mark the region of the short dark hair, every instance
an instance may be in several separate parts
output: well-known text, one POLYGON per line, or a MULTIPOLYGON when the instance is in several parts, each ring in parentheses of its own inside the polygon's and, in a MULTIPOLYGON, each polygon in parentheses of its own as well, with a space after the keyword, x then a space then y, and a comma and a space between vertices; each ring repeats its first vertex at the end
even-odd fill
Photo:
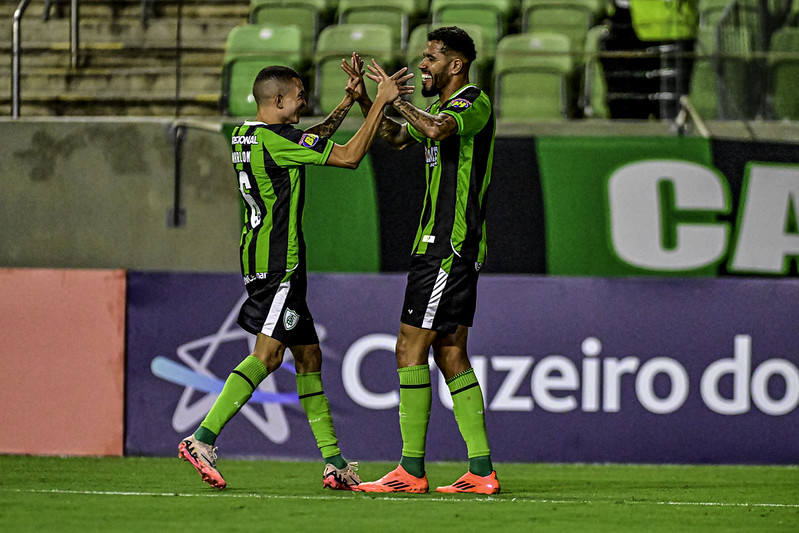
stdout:
POLYGON ((466 31, 456 26, 449 26, 447 27, 441 27, 431 31, 427 35, 427 41, 440 41, 445 48, 444 52, 450 50, 461 53, 469 64, 476 59, 476 48, 473 40, 466 31))
POLYGON ((277 82, 281 84, 288 83, 295 79, 301 79, 301 77, 293 68, 277 65, 261 68, 254 81, 252 93, 255 98, 257 103, 260 104, 261 91, 257 89, 265 82, 277 82))

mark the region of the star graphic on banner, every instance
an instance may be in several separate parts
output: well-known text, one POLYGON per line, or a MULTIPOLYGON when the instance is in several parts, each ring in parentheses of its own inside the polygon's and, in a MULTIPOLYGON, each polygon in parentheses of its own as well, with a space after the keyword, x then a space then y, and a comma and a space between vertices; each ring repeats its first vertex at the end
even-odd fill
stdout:
MULTIPOLYGON (((208 367, 222 344, 247 340, 251 353, 254 347, 256 337, 237 327, 236 320, 239 309, 247 297, 246 292, 234 306, 216 333, 190 341, 178 347, 175 354, 186 366, 163 356, 156 356, 151 363, 151 370, 158 378, 185 386, 172 417, 172 427, 178 432, 183 432, 196 428, 208 412, 224 386, 224 381, 215 375, 208 367), (190 403, 196 392, 206 393, 202 398, 190 403), (200 352, 199 358, 191 354, 196 351, 200 352)), ((277 444, 285 443, 291 434, 283 406, 292 406, 299 403, 296 393, 278 393, 274 378, 271 374, 258 387, 247 404, 242 407, 240 413, 246 418, 267 438, 277 444)), ((294 366, 290 351, 286 349, 286 355, 281 368, 294 373, 294 366)), ((317 325, 317 330, 322 338, 323 329, 317 325)))

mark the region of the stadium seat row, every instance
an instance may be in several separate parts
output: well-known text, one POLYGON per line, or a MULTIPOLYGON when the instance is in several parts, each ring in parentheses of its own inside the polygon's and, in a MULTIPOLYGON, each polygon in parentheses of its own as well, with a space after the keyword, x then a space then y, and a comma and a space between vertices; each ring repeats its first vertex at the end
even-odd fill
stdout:
MULTIPOLYGON (((260 66, 270 63, 288 64, 307 76, 313 87, 313 112, 328 113, 341 99, 341 73, 338 62, 355 50, 367 57, 374 57, 392 68, 402 65, 415 66, 421 57, 430 25, 456 24, 468 30, 476 42, 479 57, 471 72, 474 79, 488 90, 494 81, 492 74, 500 40, 507 39, 510 26, 517 22, 522 31, 536 35, 534 39, 514 36, 501 46, 499 69, 516 70, 521 66, 504 57, 523 54, 530 57, 524 60, 526 69, 540 69, 547 64, 546 71, 533 76, 516 72, 513 77, 503 81, 502 90, 509 95, 507 101, 526 83, 534 82, 530 89, 558 86, 557 99, 562 102, 546 115, 568 116, 572 107, 569 100, 575 92, 569 88, 574 81, 574 68, 583 62, 580 57, 588 31, 605 13, 609 0, 254 0, 250 4, 250 25, 235 28, 229 36, 224 63, 222 102, 226 113, 247 117, 255 111, 249 87, 260 66), (566 54, 561 58, 535 59, 529 52, 566 54), (564 49, 563 35, 569 39, 568 47, 564 49), (552 45, 557 47, 549 53, 543 49, 552 45), (550 72, 553 64, 563 72, 550 72), (411 32, 410 27, 413 22, 421 22, 411 32), (334 22, 324 27, 324 19, 334 22), (542 35, 557 32, 560 36, 542 35)), ((536 98, 540 111, 551 109, 547 98, 536 98)), ((413 99, 417 105, 425 105, 424 99, 417 90, 413 99)))
POLYGON ((487 42, 495 43, 509 33, 556 30, 572 37, 573 45, 581 46, 586 31, 607 13, 613 0, 324 0, 251 0, 249 23, 288 24, 297 25, 300 30, 304 53, 310 57, 322 29, 329 24, 366 24, 379 22, 391 26, 394 32, 392 41, 395 49, 406 53, 411 28, 423 24, 445 25, 454 22, 475 24, 483 27, 483 36, 487 42))
MULTIPOLYGON (((356 50, 365 58, 373 57, 389 68, 408 65, 413 71, 420 60, 430 26, 456 24, 467 30, 474 39, 479 54, 471 78, 492 94, 498 116, 508 118, 554 119, 576 117, 608 117, 607 92, 601 60, 602 43, 609 31, 600 21, 607 15, 608 0, 433 0, 429 3, 415 0, 251 0, 250 24, 237 27, 228 36, 223 71, 222 105, 225 112, 235 116, 253 116, 256 110, 251 94, 252 81, 260 68, 268 64, 288 64, 302 73, 314 93, 311 104, 314 114, 326 114, 342 100, 344 79, 338 63, 356 50), (517 20, 521 33, 507 34, 511 20, 517 20), (324 13, 333 13, 333 23, 323 27, 324 13), (409 31, 410 23, 422 21, 409 31)), ((702 116, 709 118, 730 118, 731 107, 743 115, 753 113, 744 82, 755 70, 756 61, 747 55, 754 50, 754 30, 748 31, 744 24, 734 28, 719 27, 719 8, 723 12, 732 0, 699 0, 700 24, 691 87, 691 98, 702 116), (720 48, 723 38, 733 41, 720 48)), ((786 27, 773 34, 768 70, 769 104, 779 118, 799 118, 799 102, 790 82, 799 70, 797 28, 786 27)), ((424 108, 428 103, 417 90, 411 101, 424 108)))
MULTIPOLYGON (((497 100, 503 103, 496 108, 500 114, 510 116, 533 116, 537 118, 557 118, 569 116, 573 91, 571 87, 577 66, 582 64, 582 57, 574 56, 569 36, 555 33, 532 33, 509 35, 502 38, 489 53, 479 26, 460 24, 475 40, 479 58, 473 67, 471 78, 489 91, 492 87, 497 100)), ((392 35, 389 27, 381 24, 341 24, 327 27, 320 33, 312 63, 313 108, 316 114, 327 114, 341 101, 345 79, 339 62, 356 50, 365 58, 374 58, 388 68, 395 69, 402 63, 414 68, 418 63, 425 45, 428 27, 420 26, 411 33, 412 52, 403 57, 397 55, 391 44, 392 35)), ((260 69, 269 64, 286 64, 304 73, 306 64, 301 51, 301 37, 295 25, 257 25, 253 24, 234 28, 228 40, 223 73, 223 99, 228 113, 235 116, 252 116, 256 112, 251 92, 252 82, 260 69)), ((411 99, 417 106, 426 107, 427 103, 418 90, 411 99)))

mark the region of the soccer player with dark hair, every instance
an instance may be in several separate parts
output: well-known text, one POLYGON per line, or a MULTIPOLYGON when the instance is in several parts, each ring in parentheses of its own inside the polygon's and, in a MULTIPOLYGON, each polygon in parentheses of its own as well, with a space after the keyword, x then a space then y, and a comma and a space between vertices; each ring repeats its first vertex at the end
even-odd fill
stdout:
MULTIPOLYGON (((405 68, 390 76, 381 70, 374 110, 367 115, 362 126, 346 144, 340 145, 329 139, 353 104, 352 86, 364 83, 361 76, 349 78, 346 97, 323 122, 304 131, 295 127, 306 104, 306 93, 299 74, 289 67, 273 66, 260 70, 253 85, 253 94, 257 103, 257 115, 254 121, 246 121, 232 132, 232 159, 246 213, 240 241, 241 268, 248 296, 239 313, 238 324, 256 337, 254 350, 231 373, 217 399, 198 429, 179 444, 179 456, 190 462, 208 485, 222 489, 227 484, 216 467, 216 440, 223 427, 244 405, 261 382, 282 364, 285 350, 289 346, 295 362, 298 395, 326 464, 323 475, 323 487, 346 490, 360 482, 353 463, 347 463, 340 452, 327 399, 323 391, 321 376, 322 356, 312 317, 306 302, 306 282, 305 245, 302 229, 305 177, 305 165, 325 165, 355 169, 374 140, 384 107, 403 94, 412 93, 413 87, 402 84, 413 75, 404 75, 405 68)), ((360 74, 364 62, 354 53, 348 69, 360 74)))
MULTIPOLYGON (((452 395, 454 413, 469 456, 469 471, 451 485, 436 488, 440 492, 499 493, 500 486, 492 464, 485 425, 483 395, 467 354, 467 337, 475 312, 478 275, 486 256, 485 202, 492 171, 495 122, 491 103, 486 93, 469 81, 469 67, 476 58, 474 42, 466 32, 456 27, 445 27, 430 31, 420 65, 423 95, 440 97, 425 111, 398 97, 391 103, 406 122, 401 124, 387 117, 381 122, 379 136, 400 150, 416 142, 425 144, 425 175, 427 187, 418 230, 415 239, 396 348, 400 390, 399 420, 403 442, 402 456, 398 467, 377 481, 359 484, 355 490, 373 492, 428 492, 424 459, 432 396, 428 353, 432 346, 436 366, 440 369, 452 395)), ((352 92, 365 114, 373 109, 362 82, 352 92)), ((378 82, 386 78, 375 61, 367 77, 378 82)), ((358 73, 345 67, 353 78, 358 73)))

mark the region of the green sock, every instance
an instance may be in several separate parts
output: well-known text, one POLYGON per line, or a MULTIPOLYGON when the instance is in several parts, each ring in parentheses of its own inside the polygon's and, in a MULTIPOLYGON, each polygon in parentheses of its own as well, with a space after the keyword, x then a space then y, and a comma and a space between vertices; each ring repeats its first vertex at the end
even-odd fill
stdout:
POLYGON ((474 474, 480 476, 489 475, 493 470, 485 425, 483 396, 481 389, 473 370, 471 368, 447 380, 447 384, 452 396, 454 414, 463 438, 466 443, 470 463, 469 470, 474 474))
POLYGON ((296 374, 297 390, 300 402, 307 416, 312 431, 316 439, 318 447, 326 462, 330 462, 338 468, 342 468, 347 465, 340 453, 328 401, 323 391, 321 372, 313 372, 305 374, 296 374))
POLYGON ((337 455, 329 457, 323 457, 325 463, 329 463, 334 465, 337 468, 341 469, 346 468, 347 464, 348 464, 341 454, 337 454, 337 455))
POLYGON ((214 444, 217 437, 225 425, 247 402, 256 388, 267 377, 268 372, 263 362, 251 355, 241 362, 228 377, 222 391, 198 429, 194 434, 197 439, 208 444, 214 444))
POLYGON ((424 458, 412 457, 407 457, 403 455, 400 460, 400 464, 406 472, 416 477, 421 478, 425 475, 425 462, 424 458))
POLYGON ((429 422, 432 397, 429 366, 425 364, 398 369, 400 384, 400 403, 399 408, 400 426, 403 442, 402 457, 400 464, 408 473, 416 477, 423 477, 425 472, 424 463, 426 444, 426 435, 429 422))

